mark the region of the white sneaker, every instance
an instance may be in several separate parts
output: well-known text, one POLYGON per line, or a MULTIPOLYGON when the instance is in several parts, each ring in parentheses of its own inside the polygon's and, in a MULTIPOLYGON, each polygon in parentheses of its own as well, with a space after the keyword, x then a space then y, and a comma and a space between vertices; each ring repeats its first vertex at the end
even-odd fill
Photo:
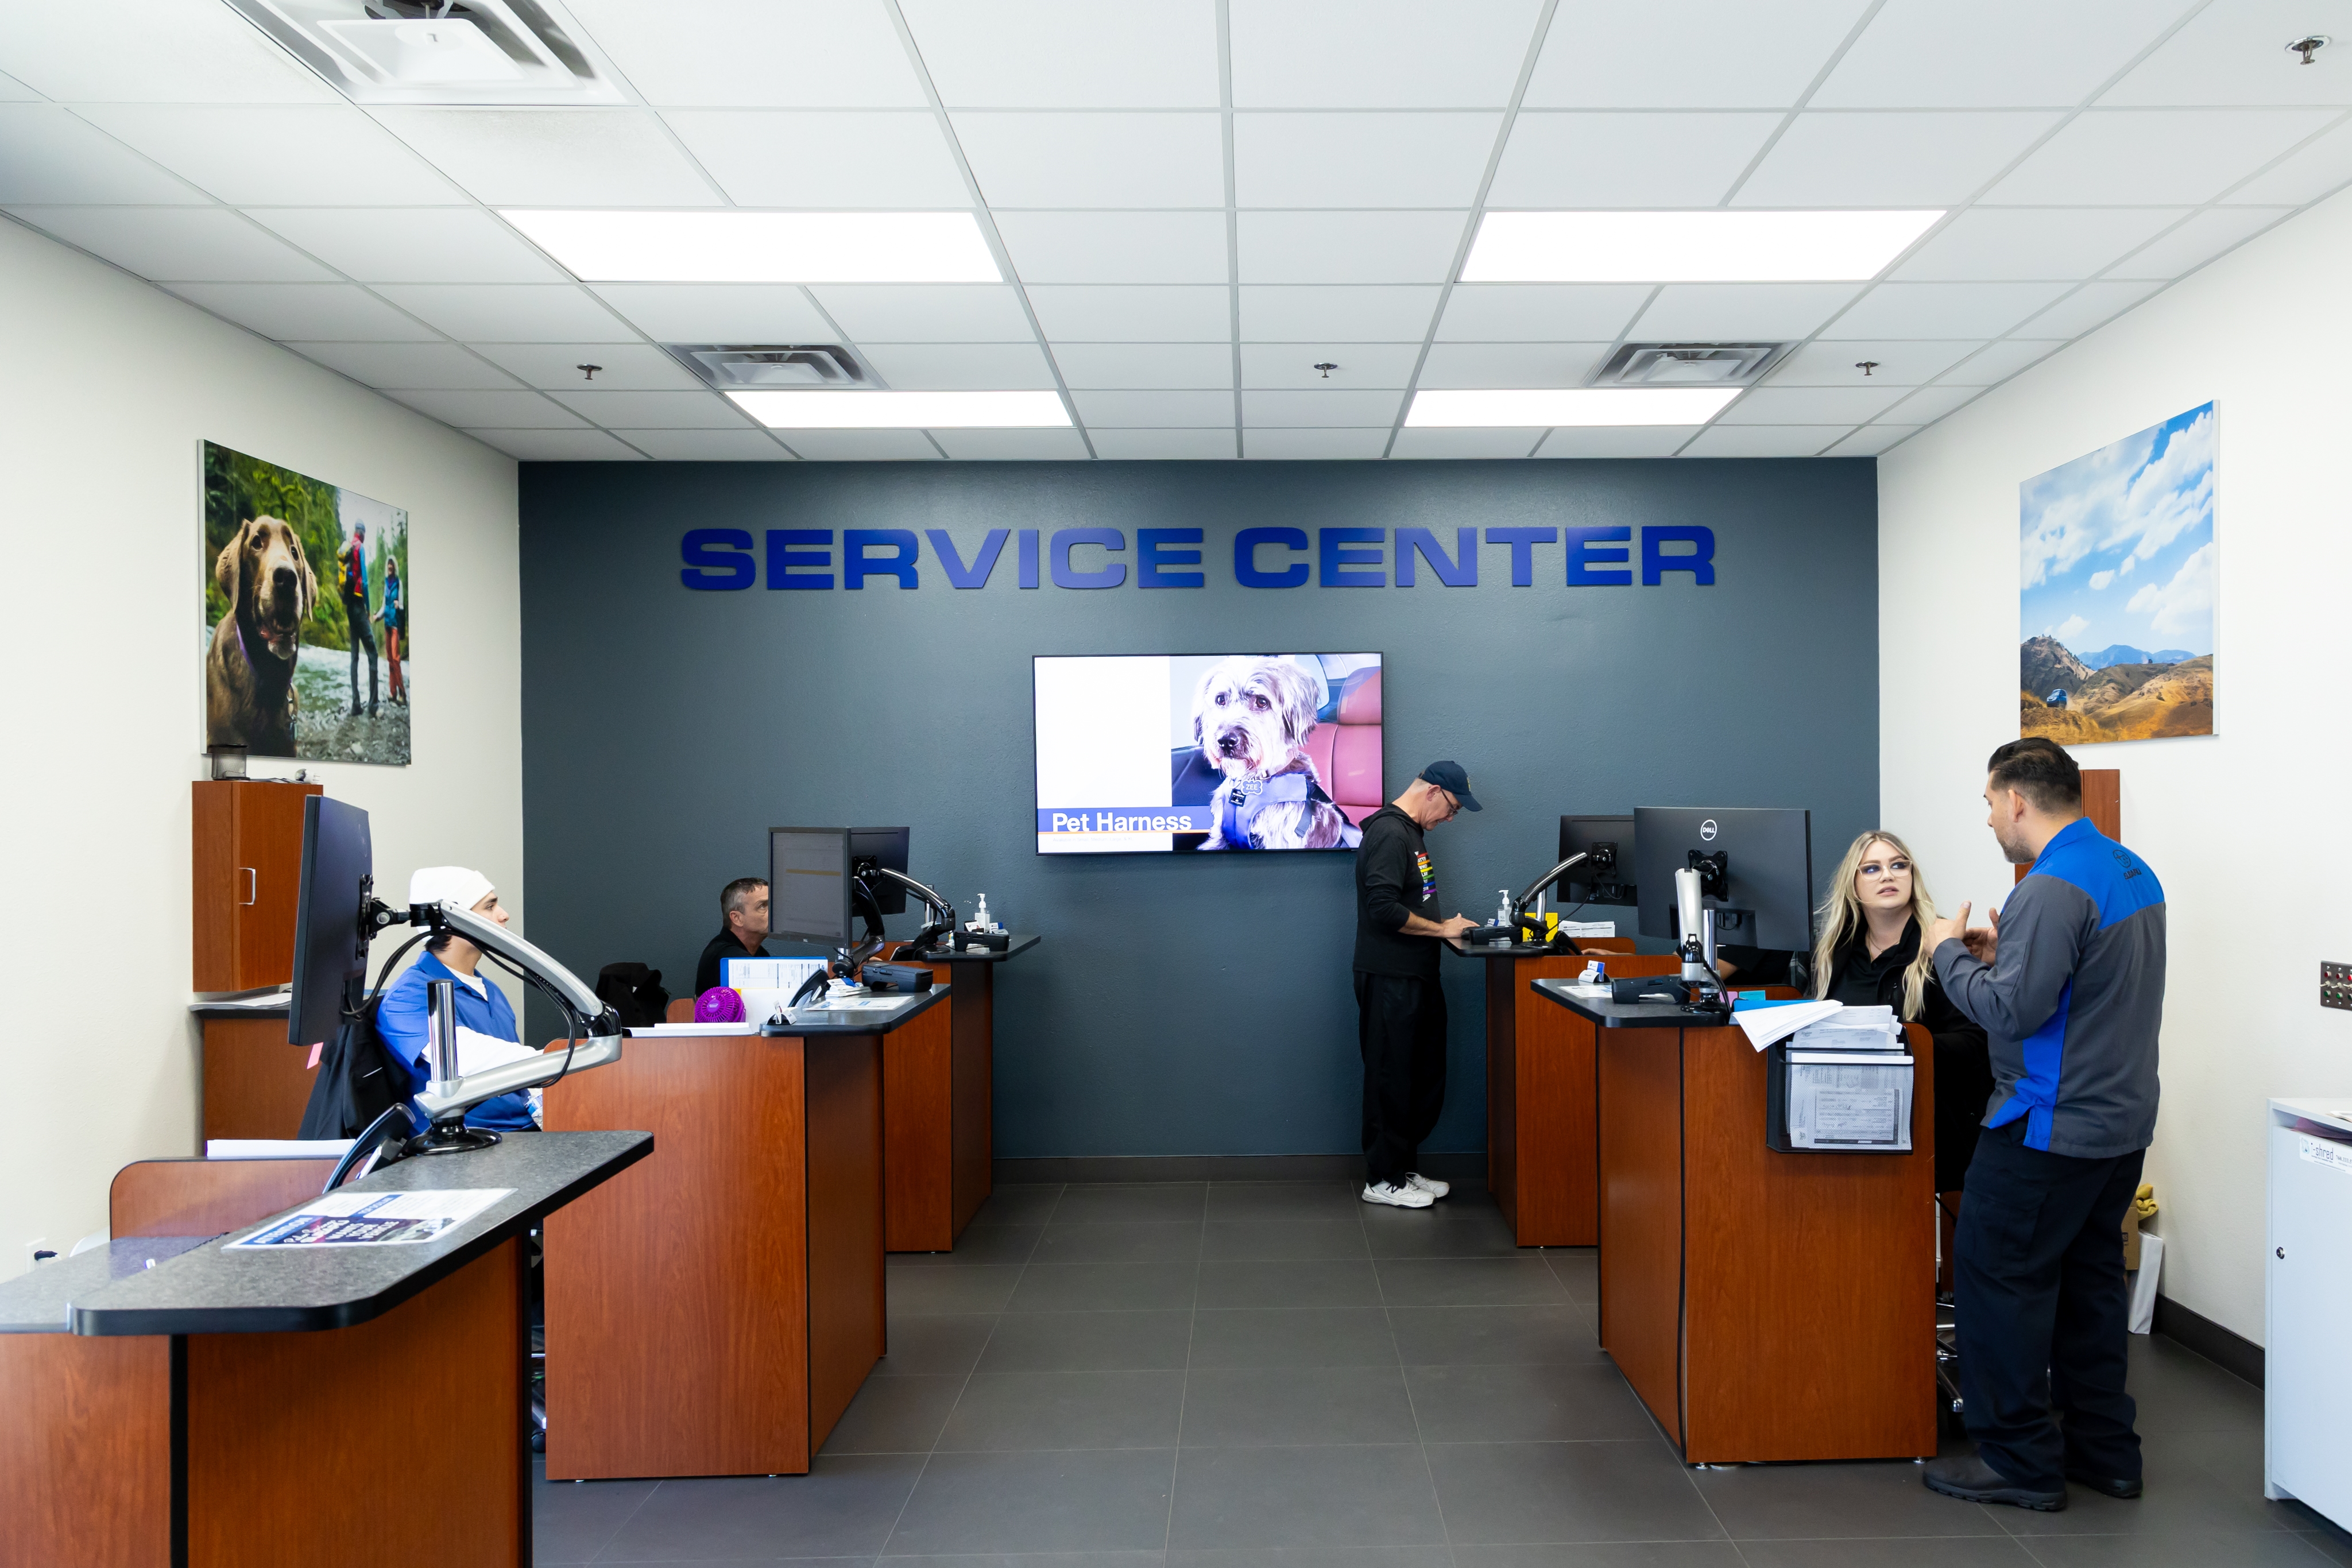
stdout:
POLYGON ((1419 1187, 1383 1183, 1376 1185, 1367 1183, 1360 1197, 1364 1202, 1409 1208, 1427 1208, 1435 1201, 1430 1193, 1419 1187))
POLYGON ((1444 1198, 1450 1193, 1450 1184, 1444 1181, 1427 1177, 1418 1173, 1408 1173, 1404 1184, 1408 1187, 1426 1193, 1433 1199, 1444 1198))

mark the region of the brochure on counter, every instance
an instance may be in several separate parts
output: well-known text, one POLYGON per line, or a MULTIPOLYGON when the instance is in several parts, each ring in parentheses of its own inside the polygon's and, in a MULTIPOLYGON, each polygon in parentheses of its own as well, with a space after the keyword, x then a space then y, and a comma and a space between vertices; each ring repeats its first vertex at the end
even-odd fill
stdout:
POLYGON ((310 1247, 403 1245, 437 1240, 516 1189, 500 1188, 372 1192, 332 1192, 309 1201, 301 1210, 271 1222, 255 1234, 227 1245, 225 1250, 310 1247))

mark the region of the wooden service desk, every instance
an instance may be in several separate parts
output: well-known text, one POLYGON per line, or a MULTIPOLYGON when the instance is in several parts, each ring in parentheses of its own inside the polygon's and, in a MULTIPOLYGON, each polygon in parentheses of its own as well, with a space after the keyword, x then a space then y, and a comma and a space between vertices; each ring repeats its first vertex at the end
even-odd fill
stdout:
POLYGON ((1595 1129, 1595 1028, 1590 1021, 1550 1003, 1530 989, 1534 979, 1575 977, 1590 961, 1604 962, 1612 975, 1630 977, 1671 973, 1679 967, 1676 958, 1598 949, 1588 940, 1581 956, 1542 946, 1474 947, 1449 942, 1454 952, 1486 962, 1488 1186, 1519 1246, 1591 1246, 1597 1243, 1599 1176, 1595 1129))
POLYGON ((887 1013, 841 1012, 839 1023, 795 1024, 792 1034, 632 1031, 621 1061, 548 1088, 542 1115, 549 1128, 646 1127, 659 1139, 663 1155, 551 1219, 544 1233, 546 1471, 551 1479, 803 1474, 884 1350, 884 1039, 921 1022, 949 999, 950 988, 936 987, 887 1013))
POLYGON ((0 1565, 13 1568, 391 1568, 421 1561, 524 1568, 530 1563, 528 1291, 519 1238, 545 1214, 652 1152, 642 1132, 569 1135, 511 1134, 491 1149, 401 1162, 349 1186, 351 1191, 503 1187, 510 1193, 439 1240, 403 1245, 224 1253, 222 1243, 317 1195, 331 1161, 154 1161, 126 1166, 113 1186, 111 1242, 0 1284, 0 1565))
POLYGON ((1690 1027, 1679 1008, 1570 998, 1551 981, 1533 982, 1537 993, 1597 1027, 1601 1343, 1689 1464, 1928 1457, 1936 1451, 1932 1040, 1922 1027, 1908 1026, 1914 1066, 1911 1153, 1902 1155, 1779 1153, 1766 1146, 1766 1059, 1737 1027, 1690 1027))
POLYGON ((296 1138, 314 1081, 308 1046, 288 1043, 288 1000, 282 994, 256 1007, 226 1000, 198 1001, 190 1008, 201 1029, 199 1053, 200 1115, 203 1139, 290 1140, 296 1138))
POLYGON ((903 944, 893 945, 894 961, 924 966, 954 988, 950 999, 920 1021, 888 1037, 884 1051, 886 1242, 888 1251, 949 1251, 992 1189, 992 1034, 993 976, 997 967, 1039 944, 1035 935, 1014 935, 1003 952, 975 948, 914 958, 903 944))

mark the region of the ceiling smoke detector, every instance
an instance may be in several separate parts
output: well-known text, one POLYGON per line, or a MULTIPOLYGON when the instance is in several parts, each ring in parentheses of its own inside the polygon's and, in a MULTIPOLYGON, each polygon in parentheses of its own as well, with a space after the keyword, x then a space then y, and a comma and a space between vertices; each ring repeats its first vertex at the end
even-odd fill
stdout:
POLYGON ((1786 342, 1720 343, 1634 343, 1622 344, 1591 380, 1593 386, 1693 387, 1740 387, 1753 384, 1790 347, 1786 342))
POLYGON ((759 346, 755 345, 663 344, 664 349, 713 389, 724 392, 816 389, 856 390, 880 388, 883 383, 845 348, 838 345, 759 346))
POLYGON ((548 0, 227 0, 228 4, 352 101, 368 104, 444 105, 615 104, 627 101, 614 72, 548 0))

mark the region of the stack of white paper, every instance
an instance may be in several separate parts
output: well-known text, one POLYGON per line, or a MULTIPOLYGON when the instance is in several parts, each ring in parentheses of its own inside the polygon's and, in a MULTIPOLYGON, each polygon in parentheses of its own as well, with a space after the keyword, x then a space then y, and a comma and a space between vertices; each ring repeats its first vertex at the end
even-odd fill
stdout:
POLYGON ((1843 1007, 1835 1013, 1808 1023, 1797 1030, 1791 1046, 1811 1051, 1884 1051, 1898 1049, 1903 1041, 1892 1008, 1886 1006, 1843 1007))
POLYGON ((1802 1029, 1844 1010, 1843 1004, 1832 1001, 1800 1001, 1736 1011, 1733 1019, 1745 1031, 1753 1048, 1759 1051, 1802 1029))

